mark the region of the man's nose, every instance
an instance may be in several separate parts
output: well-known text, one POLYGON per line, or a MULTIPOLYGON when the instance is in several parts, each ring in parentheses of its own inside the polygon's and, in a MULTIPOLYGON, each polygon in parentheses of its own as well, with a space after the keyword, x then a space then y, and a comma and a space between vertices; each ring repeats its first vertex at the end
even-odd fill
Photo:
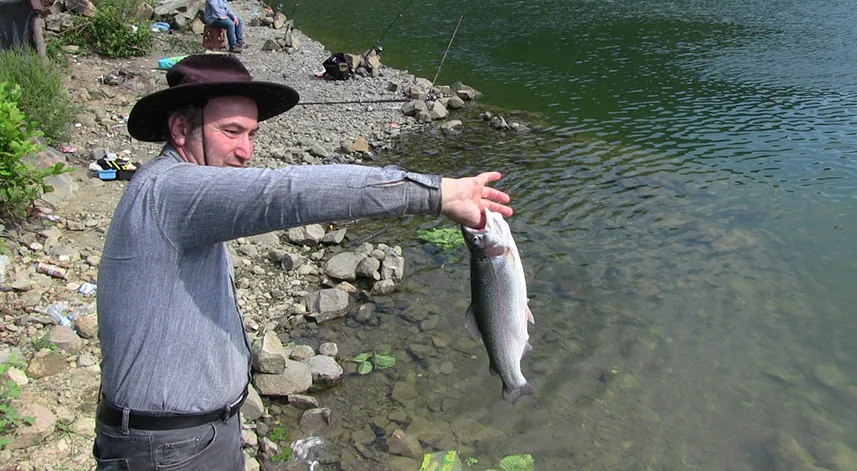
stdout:
POLYGON ((248 135, 243 137, 241 141, 235 150, 235 155, 240 159, 246 161, 251 159, 254 147, 253 139, 248 135))

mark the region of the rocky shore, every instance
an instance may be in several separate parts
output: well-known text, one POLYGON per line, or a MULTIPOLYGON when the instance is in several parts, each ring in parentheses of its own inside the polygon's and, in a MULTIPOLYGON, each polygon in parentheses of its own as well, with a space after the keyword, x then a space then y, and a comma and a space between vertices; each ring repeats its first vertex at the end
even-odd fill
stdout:
MULTIPOLYGON (((77 119, 75 135, 63 152, 48 148, 32 160, 40 166, 63 160, 76 170, 51 181, 56 190, 39 201, 40 213, 34 223, 21 229, 1 228, 8 251, 0 257, 0 363, 10 364, 4 375, 23 390, 13 405, 22 415, 34 418, 34 424, 21 426, 0 455, 1 470, 92 469, 91 451, 99 378, 100 352, 97 339, 96 286, 101 249, 114 208, 125 186, 121 181, 100 181, 86 166, 109 151, 141 163, 157 155, 160 145, 131 141, 124 126, 129 112, 138 97, 165 86, 164 71, 156 70, 159 58, 177 55, 172 47, 178 41, 202 41, 195 33, 161 34, 155 54, 128 60, 109 60, 69 54, 68 90, 84 108, 77 119)), ((272 415, 292 417, 290 442, 306 438, 333 422, 340 412, 324 406, 313 395, 344 380, 357 369, 337 344, 313 333, 350 315, 349 322, 372 323, 375 297, 392 293, 406 273, 401 247, 353 238, 349 221, 327 226, 314 225, 232 241, 229 245, 235 267, 239 302, 255 354, 253 387, 242 410, 247 469, 308 469, 306 462, 277 460, 285 443, 272 436, 272 415), (318 338, 312 345, 294 343, 291 338, 318 338)), ((259 4, 241 0, 231 5, 243 19, 259 18, 245 29, 245 52, 239 57, 256 79, 283 82, 297 88, 304 102, 363 102, 337 105, 300 105, 280 117, 261 123, 252 165, 273 168, 288 165, 344 163, 369 164, 403 134, 430 123, 450 130, 456 125, 455 112, 478 93, 463 85, 434 87, 428 80, 381 65, 355 74, 349 80, 329 81, 317 76, 331 51, 275 18, 268 22, 259 4)), ((381 437, 388 453, 406 457, 391 469, 412 469, 423 451, 418 440, 394 426, 381 437)), ((344 469, 333 456, 326 462, 344 469)))

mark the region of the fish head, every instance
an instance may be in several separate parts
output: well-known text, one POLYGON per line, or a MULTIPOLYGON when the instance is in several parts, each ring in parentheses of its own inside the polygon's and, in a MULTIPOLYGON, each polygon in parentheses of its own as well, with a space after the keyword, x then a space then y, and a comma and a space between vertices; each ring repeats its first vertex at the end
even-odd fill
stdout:
POLYGON ((504 256, 509 250, 513 243, 511 231, 508 224, 500 213, 493 212, 484 207, 485 221, 484 227, 477 229, 464 226, 461 227, 463 236, 468 249, 471 253, 478 254, 484 253, 487 257, 497 257, 504 256))

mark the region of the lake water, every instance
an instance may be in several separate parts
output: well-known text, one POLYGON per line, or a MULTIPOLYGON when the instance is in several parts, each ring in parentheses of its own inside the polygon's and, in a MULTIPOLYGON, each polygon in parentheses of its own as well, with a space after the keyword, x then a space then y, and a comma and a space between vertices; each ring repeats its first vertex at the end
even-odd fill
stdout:
MULTIPOLYGON (((855 281, 857 94, 857 7, 846 1, 679 0, 675 1, 421 1, 315 1, 296 8, 296 25, 334 51, 362 52, 405 10, 383 40, 385 63, 432 79, 460 15, 465 16, 437 82, 463 81, 485 93, 480 102, 510 119, 547 125, 544 132, 517 134, 494 131, 471 110, 464 113, 463 134, 450 139, 434 132, 412 137, 384 161, 427 172, 462 175, 491 169, 506 175, 498 186, 513 195, 516 215, 509 219, 525 266, 536 324, 529 329, 534 350, 522 365, 537 394, 511 405, 502 400, 500 379, 489 374, 485 353, 463 330, 463 315, 469 301, 469 270, 463 249, 444 259, 414 239, 416 228, 448 227, 448 222, 409 218, 387 234, 406 241, 409 276, 401 292, 380 303, 381 327, 349 334, 364 346, 390 345, 401 362, 387 371, 353 379, 325 400, 341 414, 348 431, 398 411, 411 416, 412 432, 424 439, 424 449, 458 449, 480 460, 475 469, 494 467, 505 454, 531 453, 539 470, 857 470, 857 327, 855 281), (413 385, 418 393, 401 404, 390 399, 390 391, 402 382, 413 385)), ((363 459, 347 446, 349 434, 342 434, 345 469, 383 469, 384 464, 363 459)))

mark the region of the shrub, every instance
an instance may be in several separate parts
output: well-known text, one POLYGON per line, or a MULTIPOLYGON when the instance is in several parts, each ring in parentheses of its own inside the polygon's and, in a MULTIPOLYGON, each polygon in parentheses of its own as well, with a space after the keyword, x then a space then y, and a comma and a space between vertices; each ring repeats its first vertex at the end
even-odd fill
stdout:
POLYGON ((41 196, 42 192, 52 190, 50 186, 44 183, 44 178, 65 172, 64 164, 60 163, 47 169, 40 170, 21 162, 22 158, 40 150, 40 145, 35 141, 42 133, 35 129, 34 123, 28 121, 26 116, 17 106, 21 93, 20 85, 3 82, 0 86, 0 219, 25 219, 34 200, 41 196))
POLYGON ((91 51, 108 57, 123 58, 134 56, 142 56, 148 54, 155 43, 148 24, 138 24, 134 18, 137 6, 142 2, 138 0, 102 0, 95 3, 96 9, 93 18, 81 17, 76 17, 74 27, 64 33, 64 42, 77 44, 91 51))
POLYGON ((39 124, 39 128, 50 143, 67 141, 70 135, 71 126, 79 109, 71 100, 63 85, 62 79, 64 72, 56 63, 44 60, 33 51, 28 49, 11 49, 0 52, 0 82, 10 82, 20 86, 21 94, 18 105, 32 120, 39 124))

